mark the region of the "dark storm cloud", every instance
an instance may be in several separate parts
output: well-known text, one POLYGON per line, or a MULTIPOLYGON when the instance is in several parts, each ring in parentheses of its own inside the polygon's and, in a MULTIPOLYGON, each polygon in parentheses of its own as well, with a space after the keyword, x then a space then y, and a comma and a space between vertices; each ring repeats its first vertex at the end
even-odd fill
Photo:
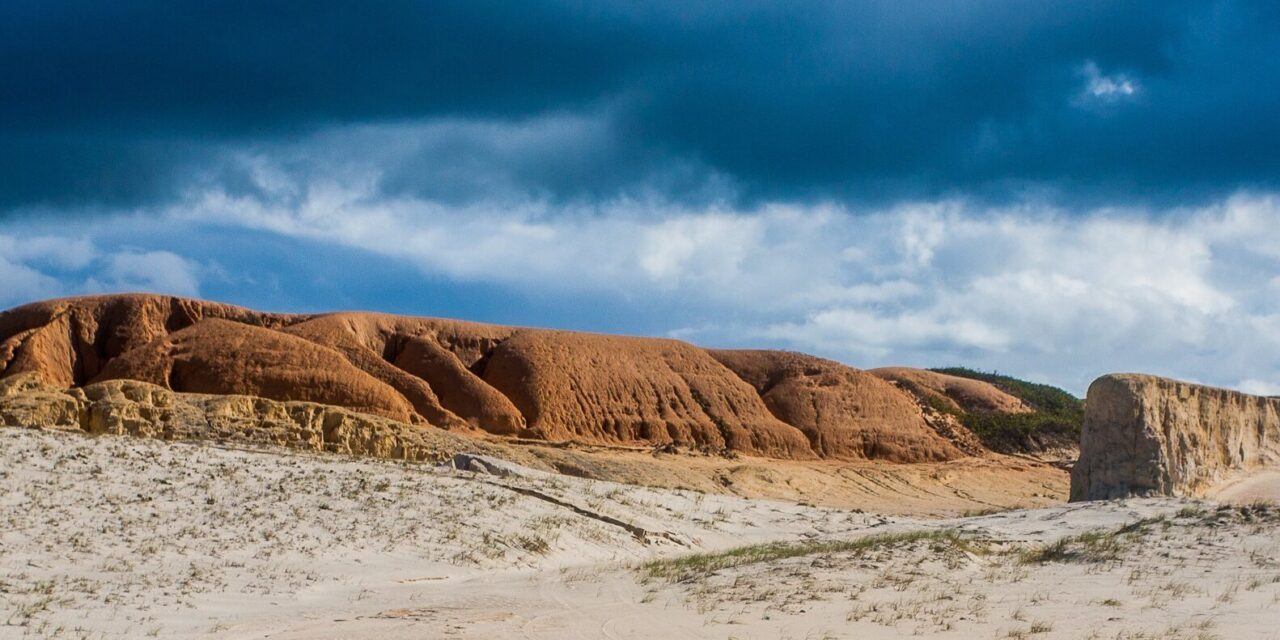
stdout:
POLYGON ((365 153, 390 192, 448 199, 482 198, 494 186, 550 197, 598 198, 644 188, 683 198, 709 184, 730 184, 745 197, 882 199, 953 194, 1005 196, 1028 190, 1074 199, 1165 200, 1276 186, 1280 157, 1280 12, 1270 3, 1068 2, 669 3, 640 6, 598 2, 65 2, 10 0, 0 13, 0 207, 39 203, 135 205, 171 198, 202 180, 228 180, 224 157, 244 148, 268 154, 311 140, 350 145, 331 154, 365 153), (405 135, 428 135, 389 155, 335 131, 406 124, 405 135), (503 137, 549 122, 582 127, 507 145, 503 137))

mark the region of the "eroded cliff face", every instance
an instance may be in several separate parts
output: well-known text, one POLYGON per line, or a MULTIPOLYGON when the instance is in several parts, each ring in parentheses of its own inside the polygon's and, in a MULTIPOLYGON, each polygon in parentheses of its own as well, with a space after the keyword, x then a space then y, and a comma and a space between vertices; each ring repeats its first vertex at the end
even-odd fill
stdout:
POLYGON ((773 414, 804 433, 814 451, 824 456, 839 458, 861 457, 897 461, 938 461, 958 458, 964 455, 956 443, 940 434, 928 424, 919 404, 891 384, 868 372, 848 367, 837 362, 799 353, 762 350, 711 350, 710 355, 753 387, 773 414))
POLYGON ((932 426, 914 396, 859 369, 801 354, 771 351, 709 351, 681 341, 499 326, 453 320, 356 313, 305 315, 265 313, 211 302, 152 295, 113 295, 43 301, 0 313, 0 380, 29 374, 54 387, 74 390, 109 381, 138 380, 168 391, 188 394, 251 396, 282 402, 311 402, 406 423, 483 435, 640 447, 674 445, 718 453, 740 453, 781 458, 885 459, 900 462, 942 461, 977 453, 958 435, 932 426))
POLYGON ((131 380, 114 380, 90 384, 82 388, 61 389, 44 383, 38 376, 28 373, 0 380, 0 427, 35 427, 84 433, 88 435, 122 435, 169 440, 200 440, 239 445, 276 446, 300 450, 415 461, 442 462, 460 450, 485 449, 485 445, 435 428, 407 424, 334 406, 305 402, 280 402, 252 396, 179 393, 149 383, 131 380))
POLYGON ((1116 374, 1099 377, 1088 390, 1079 459, 1071 474, 1071 501, 1144 496, 1199 496, 1216 484, 1259 468, 1280 465, 1280 399, 1259 397, 1224 389, 1202 386, 1149 375, 1116 374))

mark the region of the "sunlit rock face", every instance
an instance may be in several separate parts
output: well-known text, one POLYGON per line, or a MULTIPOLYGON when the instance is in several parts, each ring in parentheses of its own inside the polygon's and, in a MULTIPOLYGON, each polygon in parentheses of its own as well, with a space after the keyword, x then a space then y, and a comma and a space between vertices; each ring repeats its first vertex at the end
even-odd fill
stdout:
POLYGON ((1145 496, 1199 496, 1221 482, 1259 469, 1280 465, 1280 399, 1257 396, 1147 375, 1116 374, 1099 377, 1088 389, 1079 460, 1072 472, 1071 497, 1073 501, 1145 496))
POLYGON ((212 302, 155 295, 112 295, 43 301, 0 313, 0 380, 28 376, 55 388, 77 390, 112 381, 141 381, 165 391, 206 396, 241 396, 342 408, 352 415, 376 416, 399 424, 427 425, 469 434, 628 447, 674 445, 711 452, 789 459, 876 459, 904 462, 944 461, 985 452, 930 424, 916 397, 874 375, 833 361, 795 353, 772 351, 712 351, 681 341, 502 326, 452 320, 349 312, 310 315, 267 313, 212 302))

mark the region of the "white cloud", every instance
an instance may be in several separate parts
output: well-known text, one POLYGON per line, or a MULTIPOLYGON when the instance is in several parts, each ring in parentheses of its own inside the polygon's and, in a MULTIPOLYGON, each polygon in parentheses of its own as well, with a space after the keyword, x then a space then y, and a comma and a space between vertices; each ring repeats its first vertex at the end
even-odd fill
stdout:
POLYGON ((1265 396, 1280 396, 1280 382, 1274 381, 1265 381, 1253 379, 1247 379, 1239 382, 1236 386, 1240 391, 1251 394, 1265 396))
POLYGON ((89 240, 81 238, 68 238, 46 235, 35 235, 31 236, 0 234, 0 305, 8 306, 36 299, 61 295, 67 290, 56 274, 46 273, 63 269, 83 267, 94 259, 96 252, 89 240))
POLYGON ((199 296, 199 281, 195 264, 171 252, 165 251, 149 251, 145 252, 123 251, 106 257, 100 269, 101 277, 92 277, 84 287, 91 292, 122 291, 138 291, 192 297, 199 296))
POLYGON ((853 212, 831 205, 775 204, 740 212, 719 205, 696 209, 625 200, 581 209, 531 201, 512 206, 478 204, 456 207, 411 198, 379 199, 369 181, 343 187, 336 182, 276 186, 305 194, 294 206, 210 191, 170 215, 184 220, 246 227, 343 245, 408 261, 433 276, 540 291, 576 292, 626 305, 639 300, 679 300, 685 313, 671 334, 714 344, 771 344, 818 352, 864 366, 898 363, 928 365, 963 364, 1032 374, 1081 392, 1093 376, 1113 370, 1142 370, 1232 384, 1244 379, 1280 378, 1280 368, 1259 347, 1280 348, 1280 307, 1272 280, 1280 268, 1280 199, 1245 194, 1203 209, 1160 212, 1109 210, 1074 215, 1029 205, 1006 209, 977 208, 958 201, 905 204, 881 211, 853 212))
POLYGON ((57 268, 72 269, 81 268, 87 265, 97 257, 97 252, 92 243, 86 238, 72 238, 48 235, 20 236, 0 235, 0 255, 15 262, 47 264, 57 268))
POLYGON ((0 305, 8 306, 36 299, 57 296, 62 292, 61 283, 56 279, 23 264, 11 261, 7 256, 0 255, 0 305))
MULTIPOLYGON (((774 323, 756 331, 757 335, 844 354, 856 362, 877 364, 903 360, 918 364, 963 363, 1027 370, 1047 362, 1062 369, 1050 378, 1081 389, 1089 376, 1114 369, 1147 368, 1173 373, 1161 361, 1191 364, 1188 352, 1224 351, 1231 339, 1219 332, 1252 316, 1238 308, 1237 289, 1246 283, 1220 280, 1216 267, 1214 234, 1224 219, 1219 212, 1203 212, 1176 223, 1163 223, 1137 212, 1078 216, 935 208, 923 216, 890 212, 852 220, 846 233, 857 237, 857 227, 881 229, 871 237, 895 233, 905 239, 896 255, 880 255, 881 267, 902 263, 917 294, 898 301, 834 302, 804 312, 804 319, 774 323), (937 241, 932 244, 927 268, 923 269, 915 241, 924 226, 937 241)), ((1270 367, 1272 363, 1258 360, 1253 366, 1270 367)))
MULTIPOLYGON (((42 235, 1 234, 0 239, 0 306, 9 306, 46 298, 77 294, 122 291, 141 291, 190 296, 199 296, 198 265, 171 252, 124 250, 103 253, 89 238, 42 235)), ((124 219, 123 224, 134 223, 136 219, 124 219)))
POLYGON ((773 324, 757 332, 763 336, 788 342, 799 347, 817 348, 830 352, 857 353, 864 358, 883 359, 905 347, 922 348, 1003 350, 1008 347, 1009 337, 979 319, 960 314, 947 315, 933 311, 900 310, 890 313, 853 307, 835 307, 810 314, 803 321, 773 324))
POLYGON ((758 218, 742 218, 729 213, 710 212, 702 215, 684 216, 663 220, 644 229, 638 246, 637 259, 642 270, 658 285, 669 288, 693 281, 701 281, 713 284, 731 281, 739 276, 743 263, 751 257, 747 253, 762 242, 763 222, 758 218))
POLYGON ((193 222, 237 225, 309 239, 332 242, 408 261, 430 274, 442 274, 456 280, 495 283, 557 291, 634 292, 696 291, 711 301, 727 302, 755 295, 761 308, 783 307, 795 298, 839 295, 844 285, 817 295, 840 277, 843 264, 826 260, 844 249, 841 237, 825 235, 838 216, 830 208, 769 207, 749 215, 715 208, 694 210, 618 201, 605 209, 558 207, 536 202, 505 206, 482 204, 454 207, 413 199, 378 200, 365 190, 313 185, 303 200, 295 205, 274 205, 255 198, 212 192, 170 212, 173 217, 193 222), (793 286, 796 281, 809 281, 809 286, 793 286))
POLYGON ((1125 74, 1120 73, 1108 74, 1103 74, 1096 63, 1091 60, 1085 62, 1080 68, 1080 74, 1085 81, 1077 100, 1083 102, 1100 102, 1109 103, 1134 98, 1141 90, 1141 86, 1136 80, 1125 74))

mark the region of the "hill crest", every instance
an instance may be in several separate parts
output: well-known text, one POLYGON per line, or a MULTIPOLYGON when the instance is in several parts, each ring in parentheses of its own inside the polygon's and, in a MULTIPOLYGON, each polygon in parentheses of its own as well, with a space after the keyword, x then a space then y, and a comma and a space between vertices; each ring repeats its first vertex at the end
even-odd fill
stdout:
POLYGON ((266 313, 214 302, 157 295, 127 294, 48 300, 0 312, 0 379, 29 372, 54 387, 72 388, 109 380, 142 380, 177 392, 248 395, 283 401, 306 401, 338 406, 407 423, 427 424, 476 435, 636 447, 677 446, 730 455, 742 454, 791 459, 879 459, 902 462, 943 461, 963 457, 970 448, 931 424, 916 397, 870 373, 829 360, 794 352, 710 350, 677 340, 513 327, 455 320, 356 312, 317 314, 266 313))

